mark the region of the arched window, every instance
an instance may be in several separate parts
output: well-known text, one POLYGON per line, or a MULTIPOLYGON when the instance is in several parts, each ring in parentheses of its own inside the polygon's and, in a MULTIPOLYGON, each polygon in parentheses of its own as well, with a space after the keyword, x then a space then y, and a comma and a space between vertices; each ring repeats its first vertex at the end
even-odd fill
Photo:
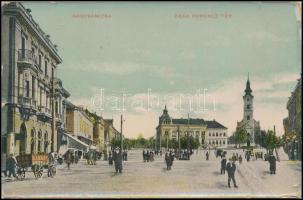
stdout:
POLYGON ((216 136, 218 136, 218 132, 216 132, 216 136))
POLYGON ((221 139, 219 142, 220 146, 221 144, 221 139))
POLYGON ((32 130, 31 133, 31 154, 34 153, 36 153, 35 146, 36 148, 36 135, 34 130, 32 130))
POLYGON ((211 133, 209 133, 209 136, 211 136, 211 133))
POLYGON ((215 144, 214 140, 213 142, 212 140, 212 144, 215 144))
POLYGON ((223 134, 224 138, 226 135, 225 131, 223 134))
POLYGON ((20 137, 19 150, 19 154, 25 154, 26 150, 26 146, 27 136, 26 138, 27 133, 26 128, 24 123, 23 123, 20 128, 20 137))
POLYGON ((222 135, 222 133, 220 133, 220 138, 222 135))
POLYGON ((42 134, 41 129, 38 133, 38 153, 41 153, 43 148, 42 149, 42 144, 43 140, 42 142, 43 137, 42 139, 42 134))
POLYGON ((215 133, 213 133, 212 136, 215 136, 215 133))
POLYGON ((250 105, 248 103, 247 108, 248 109, 250 109, 250 105))
POLYGON ((223 140, 223 144, 225 144, 225 140, 223 140))
POLYGON ((44 134, 44 152, 47 153, 49 152, 47 152, 48 142, 49 144, 48 138, 48 134, 46 131, 44 134))
POLYGON ((218 144, 218 141, 216 139, 216 144, 218 144))

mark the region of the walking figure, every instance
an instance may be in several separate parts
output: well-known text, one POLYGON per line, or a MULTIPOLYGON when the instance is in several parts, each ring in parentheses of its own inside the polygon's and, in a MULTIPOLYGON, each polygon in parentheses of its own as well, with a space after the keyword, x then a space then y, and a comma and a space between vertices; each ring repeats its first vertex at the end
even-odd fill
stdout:
POLYGON ((13 154, 10 154, 7 160, 7 168, 9 172, 8 177, 10 178, 12 174, 16 179, 16 173, 15 168, 16 170, 17 161, 13 154))
POLYGON ((231 178, 233 182, 235 188, 239 188, 238 187, 236 184, 235 175, 236 167, 234 159, 233 161, 232 158, 229 158, 229 162, 226 167, 226 169, 228 173, 228 187, 230 187, 230 182, 231 178))
POLYGON ((108 157, 109 165, 113 165, 113 159, 111 151, 109 153, 109 159, 108 157))
POLYGON ((270 174, 276 174, 276 159, 274 155, 272 154, 270 154, 268 159, 270 166, 270 174))
POLYGON ((242 162, 242 156, 240 154, 239 159, 239 164, 243 163, 242 162))
POLYGON ((167 151, 165 154, 165 161, 167 166, 167 170, 170 170, 171 169, 171 165, 170 162, 171 164, 171 159, 167 151))
POLYGON ((221 174, 225 174, 226 167, 226 163, 227 161, 225 157, 226 156, 223 156, 221 162, 221 174))
POLYGON ((122 153, 119 147, 117 147, 116 150, 115 150, 113 155, 113 159, 115 163, 115 167, 116 173, 122 173, 122 153))
POLYGON ((72 161, 72 152, 69 150, 68 149, 66 156, 66 161, 68 169, 70 169, 70 165, 72 161))
POLYGON ((206 160, 209 160, 209 152, 207 150, 206 155, 206 160))

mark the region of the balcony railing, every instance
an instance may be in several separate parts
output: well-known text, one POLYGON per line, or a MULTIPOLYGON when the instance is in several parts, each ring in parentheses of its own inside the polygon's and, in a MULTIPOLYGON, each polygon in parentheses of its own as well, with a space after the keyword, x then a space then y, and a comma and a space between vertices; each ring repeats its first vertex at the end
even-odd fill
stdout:
POLYGON ((36 108, 36 104, 37 104, 36 100, 33 100, 32 98, 20 96, 18 98, 18 104, 23 105, 21 106, 27 107, 36 108))
POLYGON ((29 63, 33 65, 38 69, 39 68, 38 65, 38 60, 36 55, 34 55, 34 54, 31 50, 25 49, 19 49, 18 52, 18 61, 20 62, 24 62, 29 63))

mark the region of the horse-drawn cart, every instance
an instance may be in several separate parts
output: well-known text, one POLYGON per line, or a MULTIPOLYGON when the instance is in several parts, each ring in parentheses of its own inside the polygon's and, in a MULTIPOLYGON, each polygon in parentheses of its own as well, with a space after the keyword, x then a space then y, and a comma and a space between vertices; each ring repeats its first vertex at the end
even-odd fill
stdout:
POLYGON ((54 177, 56 173, 56 168, 55 164, 53 164, 49 163, 49 161, 48 154, 23 154, 25 155, 20 155, 16 157, 17 161, 17 171, 16 175, 19 180, 23 180, 25 177, 25 172, 30 172, 31 170, 34 174, 35 178, 41 178, 43 174, 43 169, 47 169, 48 175, 50 177, 54 177), (29 171, 28 168, 32 168, 29 171))

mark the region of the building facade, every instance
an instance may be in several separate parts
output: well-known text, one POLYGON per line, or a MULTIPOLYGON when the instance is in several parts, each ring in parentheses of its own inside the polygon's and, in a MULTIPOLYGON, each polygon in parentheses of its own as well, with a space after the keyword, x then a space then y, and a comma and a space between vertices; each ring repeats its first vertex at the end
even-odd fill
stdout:
POLYGON ((2 117, 1 122, 1 132, 2 152, 9 154, 13 153, 17 155, 24 153, 45 153, 58 150, 57 129, 65 125, 64 101, 70 94, 64 89, 60 80, 55 77, 58 66, 62 61, 58 53, 57 48, 50 40, 50 36, 45 33, 34 20, 30 13, 30 9, 25 9, 21 3, 17 2, 11 2, 2 6, 2 39, 1 43, 2 61, 1 98, 2 104, 1 113, 2 117))
POLYGON ((249 143, 251 145, 255 145, 255 133, 260 132, 261 128, 260 127, 260 122, 255 120, 253 115, 254 107, 253 103, 254 97, 252 94, 252 88, 251 90, 250 85, 249 76, 248 79, 246 83, 246 87, 244 96, 243 97, 243 119, 239 122, 237 122, 237 128, 235 129, 239 130, 242 129, 246 131, 247 135, 247 143, 249 143))
POLYGON ((283 120, 283 122, 285 133, 285 149, 288 154, 290 159, 295 160, 301 160, 302 150, 302 106, 301 108, 302 100, 302 73, 301 76, 298 80, 297 84, 288 101, 286 107, 288 111, 288 117, 283 120))
POLYGON ((216 121, 215 120, 211 121, 206 121, 202 119, 196 118, 197 119, 190 118, 186 119, 180 118, 175 119, 171 118, 165 105, 163 113, 159 118, 159 123, 156 129, 156 147, 158 150, 162 147, 170 148, 168 145, 168 140, 173 139, 178 140, 178 134, 180 134, 180 137, 187 136, 198 139, 199 143, 200 143, 201 147, 207 147, 211 148, 216 147, 227 147, 227 128, 216 121))

